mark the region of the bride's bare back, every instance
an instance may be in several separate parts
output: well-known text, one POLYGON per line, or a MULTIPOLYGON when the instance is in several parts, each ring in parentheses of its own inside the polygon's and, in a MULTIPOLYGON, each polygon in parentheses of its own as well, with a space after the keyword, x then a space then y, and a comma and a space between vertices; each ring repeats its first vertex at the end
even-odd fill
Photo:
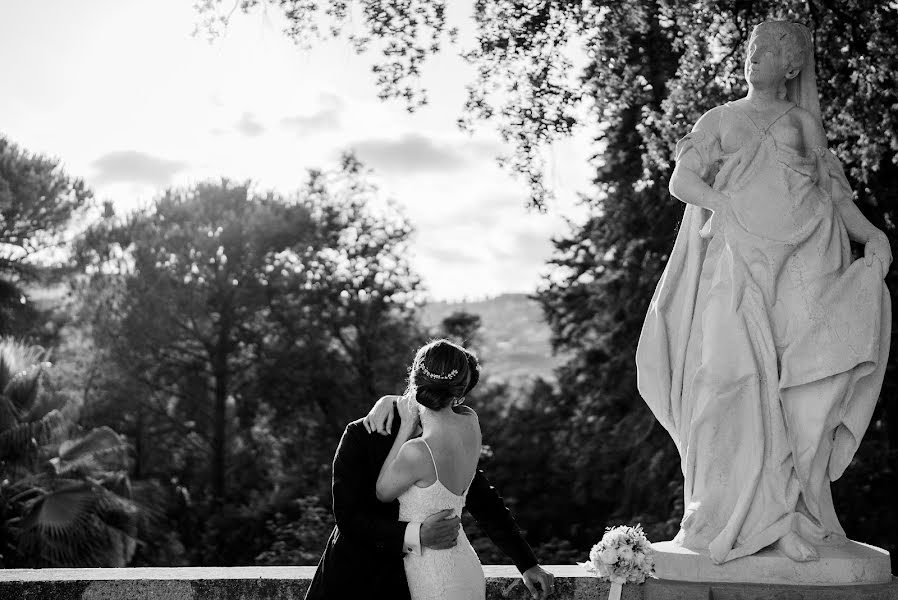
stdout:
POLYGON ((415 482, 418 487, 427 487, 434 484, 438 479, 449 491, 457 495, 463 495, 475 474, 481 451, 481 431, 476 413, 470 408, 462 406, 440 412, 452 413, 435 417, 424 416, 422 440, 426 441, 432 455, 431 476, 415 482))

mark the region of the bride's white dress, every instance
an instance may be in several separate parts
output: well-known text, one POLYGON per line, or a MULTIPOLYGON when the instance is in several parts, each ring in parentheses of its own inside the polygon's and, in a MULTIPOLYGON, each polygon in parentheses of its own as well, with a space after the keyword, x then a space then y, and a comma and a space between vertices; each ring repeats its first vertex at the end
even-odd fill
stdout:
MULTIPOLYGON (((410 553, 405 556, 404 562, 411 600, 485 600, 485 581, 481 563, 461 527, 455 547, 444 550, 424 549, 420 555, 410 553)), ((411 522, 422 522, 432 514, 450 508, 460 517, 468 489, 461 495, 454 494, 440 482, 439 475, 432 451, 426 441, 422 439, 431 454, 437 479, 433 484, 425 488, 413 485, 398 497, 400 505, 399 520, 411 522)))

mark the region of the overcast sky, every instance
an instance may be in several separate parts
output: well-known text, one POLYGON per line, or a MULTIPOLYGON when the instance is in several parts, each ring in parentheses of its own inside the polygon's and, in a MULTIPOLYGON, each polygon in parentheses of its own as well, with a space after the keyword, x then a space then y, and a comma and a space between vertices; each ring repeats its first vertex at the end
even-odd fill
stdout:
MULTIPOLYGON (((413 115, 401 103, 378 101, 369 58, 356 56, 345 41, 325 42, 308 51, 297 47, 283 35, 276 14, 235 15, 225 36, 212 44, 191 36, 196 19, 191 0, 4 0, 0 5, 0 132, 27 149, 61 158, 68 172, 84 178, 101 199, 109 199, 124 210, 150 198, 164 188, 222 176, 256 181, 260 186, 287 193, 300 187, 309 167, 333 168, 341 152, 351 148, 376 172, 381 191, 401 204, 416 231, 411 258, 434 299, 478 298, 502 292, 534 292, 551 251, 551 237, 568 231, 563 217, 582 219, 575 194, 588 189, 590 143, 586 134, 551 148, 549 180, 559 199, 547 215, 525 210, 526 189, 495 162, 505 149, 489 125, 481 125, 473 138, 456 127, 472 70, 452 51, 434 59, 423 74, 432 103, 413 115)), ((450 1, 449 21, 469 39, 472 28, 470 0, 450 1)))

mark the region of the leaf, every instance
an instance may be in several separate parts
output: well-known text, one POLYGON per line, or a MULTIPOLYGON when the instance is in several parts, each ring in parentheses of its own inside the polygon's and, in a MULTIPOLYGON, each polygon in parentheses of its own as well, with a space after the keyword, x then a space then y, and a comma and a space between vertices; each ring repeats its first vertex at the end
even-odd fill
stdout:
POLYGON ((32 502, 26 516, 21 522, 20 551, 40 557, 42 564, 49 566, 125 566, 136 548, 135 538, 138 509, 134 504, 113 494, 100 486, 87 483, 77 483, 50 493, 32 502))
POLYGON ((36 401, 41 390, 40 380, 44 369, 44 364, 36 364, 30 366, 14 375, 4 389, 3 393, 13 404, 17 409, 22 410, 30 409, 36 401))
POLYGON ((38 395, 35 401, 26 414, 20 418, 21 421, 28 422, 37 421, 53 410, 58 410, 65 414, 69 402, 69 398, 66 394, 60 393, 44 393, 38 395))
POLYGON ((58 455, 50 461, 58 475, 70 475, 75 472, 98 479, 107 477, 103 472, 126 468, 126 453, 127 447, 122 438, 109 427, 104 426, 92 430, 86 435, 76 440, 64 440, 60 446, 58 455))
POLYGON ((91 484, 85 483, 79 483, 66 488, 49 493, 31 502, 31 509, 20 524, 24 528, 35 528, 52 537, 64 537, 79 526, 79 522, 83 522, 88 518, 87 514, 97 501, 91 484))
POLYGON ((8 385, 12 380, 14 376, 39 361, 42 353, 42 348, 34 346, 28 346, 12 338, 6 337, 0 339, 0 390, 5 390, 8 385))
POLYGON ((91 430, 87 435, 75 440, 67 440, 60 445, 59 456, 63 461, 73 461, 91 455, 111 450, 121 450, 124 445, 121 437, 109 427, 105 426, 91 430))
POLYGON ((51 441, 67 428, 69 422, 59 410, 53 410, 38 421, 29 423, 24 423, 0 433, 0 460, 9 460, 19 458, 28 452, 51 441))
MULTIPOLYGON (((13 403, 5 396, 0 395, 0 432, 3 432, 17 425, 20 420, 20 411, 18 411, 13 403)), ((0 365, 0 370, 2 370, 2 365, 0 365)))

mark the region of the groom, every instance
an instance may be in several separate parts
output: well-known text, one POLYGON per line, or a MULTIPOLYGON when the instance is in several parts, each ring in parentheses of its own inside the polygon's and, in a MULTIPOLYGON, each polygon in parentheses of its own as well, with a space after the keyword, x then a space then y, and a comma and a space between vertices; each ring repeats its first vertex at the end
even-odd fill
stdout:
MULTIPOLYGON (((358 598, 410 599, 402 558, 405 553, 448 548, 455 544, 460 522, 457 516, 447 519, 448 510, 432 515, 421 524, 398 521, 398 502, 382 503, 376 499, 375 485, 381 467, 389 452, 398 431, 400 419, 394 411, 391 431, 386 435, 370 433, 362 419, 349 423, 344 432, 333 461, 333 510, 336 523, 306 595, 306 600, 338 600, 358 598)), ((543 600, 554 590, 554 577, 537 565, 537 559, 522 535, 502 499, 479 469, 468 490, 466 507, 494 543, 515 563, 533 597, 543 600)), ((379 402, 393 402, 393 397, 384 397, 379 402)))

